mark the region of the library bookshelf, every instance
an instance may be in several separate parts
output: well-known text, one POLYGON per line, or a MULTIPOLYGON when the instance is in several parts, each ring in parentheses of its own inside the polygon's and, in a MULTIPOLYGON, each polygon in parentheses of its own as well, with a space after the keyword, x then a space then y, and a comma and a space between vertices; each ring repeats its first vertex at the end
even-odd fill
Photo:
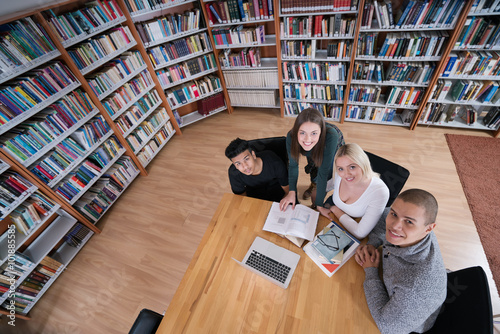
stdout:
POLYGON ((495 46, 495 40, 498 28, 497 19, 500 14, 500 8, 493 3, 489 3, 490 8, 484 7, 489 5, 483 1, 472 3, 466 10, 467 16, 463 18, 462 28, 457 30, 450 42, 450 51, 440 68, 438 78, 428 100, 419 117, 414 120, 418 125, 455 127, 482 130, 496 130, 498 136, 498 126, 500 122, 498 118, 498 101, 500 94, 497 95, 498 87, 498 72, 496 68, 499 48, 495 46))
POLYGON ((214 50, 218 65, 222 72, 224 89, 227 93, 227 99, 230 103, 230 109, 236 107, 279 108, 278 65, 276 54, 275 12, 276 4, 271 0, 260 1, 261 8, 255 6, 259 1, 251 1, 245 2, 232 0, 216 1, 209 1, 205 0, 202 9, 208 23, 209 34, 215 46, 214 50))
MULTIPOLYGON (((136 2, 125 0, 124 3, 129 11, 143 45, 156 77, 168 103, 168 109, 174 110, 178 126, 182 127, 226 109, 225 99, 216 97, 226 94, 219 77, 220 73, 211 41, 208 35, 203 13, 197 1, 178 1, 152 6, 146 2, 136 2), (217 99, 218 104, 206 103, 217 99)), ((168 140, 173 132, 169 131, 164 140, 168 140)))
POLYGON ((352 54, 356 44, 356 38, 359 29, 358 8, 358 1, 341 2, 334 1, 323 6, 318 3, 305 3, 297 8, 293 7, 294 3, 287 1, 282 1, 279 13, 280 79, 283 85, 282 113, 286 116, 295 116, 302 110, 309 107, 313 107, 319 110, 327 120, 336 121, 341 121, 346 102, 346 92, 348 92, 352 54))

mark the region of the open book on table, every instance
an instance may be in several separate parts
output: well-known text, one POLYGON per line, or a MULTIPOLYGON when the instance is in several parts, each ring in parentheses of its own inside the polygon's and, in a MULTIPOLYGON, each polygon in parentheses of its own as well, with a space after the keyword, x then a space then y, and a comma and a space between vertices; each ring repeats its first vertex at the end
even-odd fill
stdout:
POLYGON ((263 230, 276 233, 287 238, 300 248, 305 240, 313 240, 319 216, 319 212, 298 203, 293 210, 290 204, 285 211, 281 211, 279 207, 279 203, 274 202, 271 207, 269 214, 264 225, 263 230))
POLYGON ((303 249, 308 256, 319 266, 322 271, 330 277, 345 263, 353 256, 360 243, 361 242, 344 229, 334 222, 333 221, 320 232, 316 236, 313 241, 304 246, 303 249))

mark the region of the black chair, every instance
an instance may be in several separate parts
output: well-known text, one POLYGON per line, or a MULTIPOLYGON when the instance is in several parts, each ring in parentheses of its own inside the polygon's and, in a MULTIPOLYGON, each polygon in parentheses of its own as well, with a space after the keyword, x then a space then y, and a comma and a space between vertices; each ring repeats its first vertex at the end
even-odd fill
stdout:
POLYGON ((163 315, 148 309, 143 308, 140 312, 128 334, 154 334, 158 328, 163 318, 163 315))
POLYGON ((426 334, 468 333, 481 334, 493 334, 493 318, 489 287, 486 275, 482 267, 476 266, 448 273, 447 297, 443 305, 434 325, 426 334))
POLYGON ((283 136, 279 137, 275 137, 256 139, 248 141, 250 145, 256 152, 260 152, 266 150, 272 151, 273 152, 284 161, 285 165, 288 166, 288 156, 286 146, 286 137, 283 136))
POLYGON ((373 171, 380 174, 380 178, 387 186, 390 192, 390 196, 386 206, 387 207, 391 206, 394 201, 397 197, 405 184, 410 174, 410 172, 405 168, 388 160, 369 152, 365 151, 369 158, 373 171))

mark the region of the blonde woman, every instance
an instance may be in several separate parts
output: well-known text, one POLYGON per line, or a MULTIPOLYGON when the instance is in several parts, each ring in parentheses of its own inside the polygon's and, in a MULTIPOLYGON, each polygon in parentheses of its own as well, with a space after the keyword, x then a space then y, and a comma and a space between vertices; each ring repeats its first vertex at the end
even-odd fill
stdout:
POLYGON ((332 196, 333 204, 330 208, 330 210, 348 231, 356 237, 360 239, 365 238, 374 227, 381 216, 384 210, 389 197, 389 190, 385 183, 380 179, 378 174, 373 171, 370 164, 369 158, 359 145, 353 143, 349 143, 339 148, 334 159, 334 192, 332 196), (361 218, 358 223, 354 218, 361 218))

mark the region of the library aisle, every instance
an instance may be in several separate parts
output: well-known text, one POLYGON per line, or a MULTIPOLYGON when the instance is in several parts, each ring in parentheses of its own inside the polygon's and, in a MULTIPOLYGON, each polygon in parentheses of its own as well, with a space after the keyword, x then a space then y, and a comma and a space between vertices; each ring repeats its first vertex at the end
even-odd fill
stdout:
MULTIPOLYGON (((109 333, 127 333, 140 309, 147 307, 161 313, 167 308, 188 265, 223 194, 231 191, 226 173, 230 163, 224 155, 225 146, 237 136, 248 139, 285 135, 293 124, 294 118, 281 118, 278 110, 237 108, 233 114, 220 113, 183 129, 183 137, 173 139, 148 166, 149 177, 137 178, 99 223, 102 232, 91 239, 58 280, 30 312, 32 321, 16 321, 15 332, 7 325, 5 317, 0 320, 0 333, 56 333, 60 334, 109 333)), ((452 270, 478 265, 486 269, 490 282, 494 313, 500 313, 500 300, 495 290, 484 254, 443 133, 457 133, 478 136, 490 136, 485 132, 456 129, 426 128, 410 131, 402 127, 391 127, 390 132, 383 126, 347 122, 339 125, 348 142, 355 142, 365 149, 404 166, 412 172, 405 188, 420 187, 436 195, 440 206, 436 234, 441 247, 446 267, 452 270)), ((306 190, 308 178, 303 173, 299 178, 299 192, 306 190)))

